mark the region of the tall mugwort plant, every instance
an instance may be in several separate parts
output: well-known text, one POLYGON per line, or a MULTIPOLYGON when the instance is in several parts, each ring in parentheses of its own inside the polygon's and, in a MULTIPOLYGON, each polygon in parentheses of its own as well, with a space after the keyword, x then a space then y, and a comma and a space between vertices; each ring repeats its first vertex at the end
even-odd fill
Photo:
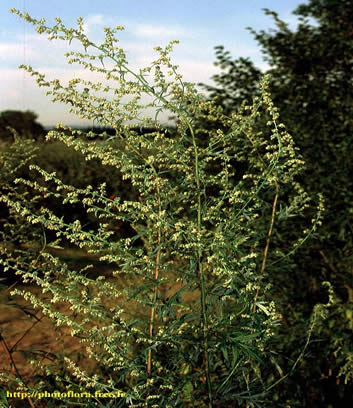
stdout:
MULTIPOLYGON (((65 216, 47 208, 33 209, 9 195, 2 195, 1 200, 28 223, 56 233, 56 240, 46 243, 35 256, 35 262, 24 261, 19 257, 15 266, 4 253, 2 263, 51 295, 51 303, 28 291, 17 291, 52 319, 56 325, 71 328, 71 335, 79 338, 95 365, 95 371, 84 370, 77 361, 65 357, 68 374, 60 377, 53 367, 46 367, 47 373, 56 377, 58 387, 74 387, 111 392, 124 391, 124 397, 114 401, 114 406, 155 407, 183 406, 221 407, 255 403, 265 392, 261 379, 261 364, 272 359, 269 342, 280 319, 269 295, 266 263, 276 224, 283 225, 288 217, 300 216, 310 204, 310 198, 296 180, 304 165, 290 136, 278 121, 279 115, 267 91, 268 77, 262 82, 260 96, 229 117, 197 91, 195 85, 185 82, 170 58, 175 41, 170 42, 165 48, 156 47, 157 58, 148 66, 134 71, 116 37, 123 27, 105 28, 105 40, 97 45, 86 36, 82 18, 78 19, 76 28, 67 28, 58 17, 54 26, 13 9, 16 14, 35 26, 38 33, 48 35, 49 41, 58 39, 81 44, 83 50, 67 52, 68 64, 77 64, 103 78, 101 83, 74 77, 66 86, 58 79, 50 80, 29 66, 22 66, 55 101, 69 104, 71 112, 115 129, 115 135, 100 142, 85 140, 81 131, 59 124, 46 138, 58 140, 84 154, 87 160, 98 159, 105 165, 116 167, 135 192, 136 199, 126 200, 108 197, 103 183, 99 189, 74 187, 64 183, 53 173, 48 173, 34 165, 31 170, 38 173, 38 182, 21 179, 15 181, 44 196, 60 198, 66 204, 80 204, 101 222, 95 231, 77 221, 66 224, 65 216), (89 265, 76 271, 45 250, 65 244, 77 246, 111 264, 113 277, 89 278, 89 265), (111 219, 129 224, 134 230, 133 236, 114 239, 108 227, 111 219), (168 131, 158 119, 161 112, 167 112, 177 118, 175 132, 168 131), (194 128, 201 118, 222 123, 222 130, 194 128), (266 116, 270 134, 253 131, 260 116, 266 116), (58 311, 54 305, 62 301, 70 306, 69 312, 58 311), (136 124, 154 129, 144 135, 136 130, 136 124), (288 204, 284 209, 279 205, 282 195, 288 204), (146 115, 151 108, 155 113, 154 117, 146 115)), ((299 241, 293 244, 293 251, 320 222, 317 218, 299 241)), ((274 255, 278 262, 286 256, 278 248, 274 255)), ((92 406, 113 406, 96 398, 92 406)))

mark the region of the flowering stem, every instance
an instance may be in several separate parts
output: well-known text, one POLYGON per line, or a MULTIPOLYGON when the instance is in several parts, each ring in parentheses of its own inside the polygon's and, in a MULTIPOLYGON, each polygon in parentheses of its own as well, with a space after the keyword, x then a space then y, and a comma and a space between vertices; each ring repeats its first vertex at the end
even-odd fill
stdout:
MULTIPOLYGON (((153 304, 150 311, 149 324, 149 336, 151 340, 153 338, 153 334, 155 315, 155 305, 157 300, 158 294, 158 284, 156 283, 153 289, 153 304)), ((161 231, 160 225, 158 228, 157 248, 156 260, 156 264, 154 274, 154 280, 157 281, 159 277, 159 271, 160 253, 161 231)), ((150 347, 148 351, 147 362, 147 374, 149 377, 151 372, 152 358, 152 353, 150 347)), ((161 208, 160 191, 158 181, 157 183, 157 191, 158 203, 159 219, 161 214, 161 208)))
POLYGON ((188 126, 191 133, 194 150, 195 170, 195 178, 197 190, 197 235, 198 239, 197 260, 197 265, 201 295, 201 306, 202 310, 201 315, 201 326, 203 334, 204 361, 205 373, 208 388, 209 408, 212 408, 212 389, 210 376, 208 346, 208 322, 206 302, 206 296, 205 279, 202 261, 202 249, 200 245, 201 225, 202 221, 201 212, 201 192, 199 168, 199 158, 198 149, 194 132, 188 120, 187 122, 188 126))
MULTIPOLYGON (((266 245, 264 251, 261 267, 260 272, 261 276, 263 274, 265 269, 268 251, 270 243, 273 228, 275 217, 277 203, 278 199, 279 189, 278 183, 279 182, 275 181, 276 193, 273 201, 271 219, 266 241, 266 245)), ((255 312, 256 308, 256 301, 258 297, 259 293, 259 289, 257 289, 254 300, 254 304, 253 309, 255 312)))

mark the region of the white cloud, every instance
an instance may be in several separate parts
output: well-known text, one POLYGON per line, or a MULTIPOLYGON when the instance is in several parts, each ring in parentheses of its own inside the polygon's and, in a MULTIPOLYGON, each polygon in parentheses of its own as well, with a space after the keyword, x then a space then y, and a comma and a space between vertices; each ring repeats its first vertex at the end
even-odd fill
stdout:
MULTIPOLYGON (((0 69, 0 77, 4 79, 0 87, 0 111, 8 109, 23 110, 29 109, 39 114, 38 120, 45 126, 50 126, 56 123, 61 122, 71 125, 92 125, 91 121, 83 120, 67 112, 69 107, 59 103, 51 103, 50 98, 43 93, 49 88, 38 88, 34 78, 24 71, 17 69, 0 69)), ((178 59, 175 63, 180 65, 180 72, 183 76, 184 81, 195 82, 209 82, 210 77, 219 70, 213 64, 202 62, 197 62, 187 59, 178 59)), ((46 75, 48 80, 58 78, 65 85, 71 78, 79 78, 94 81, 104 82, 99 74, 88 71, 78 67, 59 68, 49 67, 44 64, 35 69, 46 75)), ((167 112, 159 118, 165 122, 169 115, 167 112)), ((135 70, 141 67, 132 63, 131 68, 135 70)))
POLYGON ((48 41, 46 37, 38 34, 28 34, 24 37, 22 34, 16 37, 16 42, 0 42, 0 64, 3 66, 26 64, 32 65, 34 68, 39 65, 56 66, 62 66, 65 62, 64 53, 74 49, 69 47, 68 42, 64 42, 60 40, 56 40, 48 41))
POLYGON ((101 14, 96 14, 92 15, 87 16, 89 17, 84 18, 84 25, 83 25, 86 36, 89 32, 90 33, 93 27, 98 26, 110 25, 110 21, 108 21, 106 17, 101 14))
POLYGON ((171 26, 151 24, 135 24, 131 25, 131 29, 128 31, 132 31, 136 36, 150 39, 153 38, 159 39, 163 38, 167 38, 168 40, 177 39, 186 35, 187 35, 186 30, 180 27, 176 26, 171 26))
MULTIPOLYGON (((0 55, 11 55, 11 63, 32 65, 35 70, 46 75, 48 80, 58 78, 64 84, 74 77, 92 81, 103 82, 100 74, 88 71, 77 65, 66 65, 63 53, 78 49, 78 44, 73 42, 71 48, 68 43, 60 40, 48 41, 46 37, 35 34, 28 34, 25 38, 20 36, 16 38, 17 43, 0 43, 0 55), (24 43, 26 47, 24 56, 24 43)), ((27 73, 18 69, 5 69, 0 67, 0 76, 3 80, 0 84, 0 110, 11 109, 32 110, 39 114, 39 121, 46 126, 61 122, 69 124, 89 124, 67 113, 68 106, 50 102, 50 98, 44 95, 47 88, 38 88, 34 78, 27 73)), ((126 51, 131 62, 130 68, 136 71, 142 67, 149 66, 152 60, 158 58, 158 54, 153 50, 153 45, 162 45, 172 39, 184 36, 192 38, 192 33, 177 26, 172 26, 141 24, 128 24, 129 29, 127 41, 121 40, 121 45, 126 51)), ((204 48, 187 39, 175 48, 175 52, 171 56, 173 63, 180 66, 179 72, 183 75, 184 81, 209 83, 211 76, 219 71, 213 64, 204 48)), ((88 31, 93 42, 102 30, 102 26, 112 26, 112 17, 97 14, 89 16, 84 20, 88 31)), ((0 64, 5 67, 2 60, 0 58, 0 64)), ((110 65, 107 60, 106 66, 110 65)))
POLYGON ((63 122, 68 125, 75 125, 79 124, 86 125, 91 125, 91 121, 81 120, 75 115, 68 113, 68 107, 61 103, 51 103, 50 98, 44 95, 44 89, 37 87, 35 81, 31 78, 25 78, 20 70, 8 70, 0 69, 0 77, 6 79, 0 86, 0 111, 9 110, 30 110, 38 114, 38 121, 45 126, 52 126, 59 122, 63 122))
POLYGON ((211 76, 219 72, 219 68, 214 66, 214 64, 200 61, 198 62, 194 60, 182 59, 176 62, 180 66, 179 71, 183 76, 183 80, 189 82, 193 82, 198 83, 200 82, 205 83, 209 83, 211 76))
POLYGON ((33 58, 39 55, 36 50, 31 47, 26 46, 26 44, 22 43, 0 43, 0 61, 11 62, 14 60, 17 60, 25 58, 33 58))
POLYGON ((259 64, 255 64, 256 67, 261 70, 263 74, 264 73, 270 69, 271 68, 269 64, 267 63, 261 63, 259 64))

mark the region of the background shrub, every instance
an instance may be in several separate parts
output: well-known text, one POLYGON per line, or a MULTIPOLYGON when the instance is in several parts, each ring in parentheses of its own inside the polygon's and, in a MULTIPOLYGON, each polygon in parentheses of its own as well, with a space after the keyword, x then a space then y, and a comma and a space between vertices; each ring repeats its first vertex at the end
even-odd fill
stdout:
MULTIPOLYGON (((309 407, 346 405, 352 402, 352 375, 351 352, 353 287, 352 282, 353 246, 352 191, 352 172, 353 64, 352 60, 353 44, 353 1, 311 0, 295 9, 295 13, 299 18, 299 25, 293 31, 274 11, 264 10, 274 19, 275 29, 267 32, 251 30, 259 44, 266 60, 270 67, 267 72, 271 77, 270 89, 274 102, 280 111, 282 120, 289 128, 306 164, 306 168, 300 179, 303 186, 310 191, 323 193, 326 209, 323 223, 308 245, 303 246, 283 268, 270 276, 276 298, 286 322, 281 329, 282 334, 281 341, 284 353, 287 357, 295 353, 303 325, 314 304, 325 297, 321 282, 330 280, 336 294, 336 302, 318 336, 317 343, 313 344, 307 359, 302 361, 300 374, 294 376, 291 388, 284 387, 278 398, 309 407), (309 17, 315 19, 315 25, 310 22, 309 17)), ((222 68, 222 72, 214 77, 215 86, 207 87, 211 97, 221 106, 226 114, 236 111, 243 98, 251 99, 263 74, 249 59, 234 59, 221 46, 216 49, 217 64, 222 68)), ((297 220, 293 220, 292 226, 275 238, 283 242, 289 238, 294 238, 299 228, 297 220)), ((272 245, 277 245, 273 239, 272 245)))

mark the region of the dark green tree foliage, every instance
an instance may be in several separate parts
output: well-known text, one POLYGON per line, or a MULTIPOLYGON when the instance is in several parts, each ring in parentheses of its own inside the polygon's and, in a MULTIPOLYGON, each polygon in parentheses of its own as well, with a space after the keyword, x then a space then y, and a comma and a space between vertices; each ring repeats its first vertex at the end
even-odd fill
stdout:
POLYGON ((33 138, 37 140, 40 139, 44 139, 45 131, 44 127, 36 121, 37 116, 34 112, 28 111, 7 110, 0 112, 0 140, 4 141, 9 140, 13 141, 13 133, 9 128, 15 129, 18 134, 22 137, 33 138))
MULTIPOLYGON (((332 283, 337 297, 336 304, 320 334, 320 346, 313 346, 300 375, 293 382, 293 389, 285 391, 292 394, 297 392, 302 399, 298 406, 336 406, 338 400, 344 403, 352 402, 351 390, 344 380, 352 379, 353 367, 353 355, 351 345, 353 322, 353 289, 352 276, 353 254, 353 213, 352 209, 353 189, 352 169, 353 152, 353 0, 312 0, 300 6, 293 12, 299 17, 299 24, 294 31, 272 11, 265 9, 265 13, 273 17, 276 26, 274 30, 257 32, 250 29, 261 47, 272 78, 270 90, 283 122, 287 125, 306 163, 306 171, 303 181, 308 191, 324 193, 326 209, 325 220, 316 237, 307 248, 300 250, 292 260, 292 269, 285 268, 274 276, 274 270, 269 271, 283 307, 283 316, 287 319, 288 329, 283 337, 285 354, 296 349, 302 323, 315 302, 322 301, 321 282, 326 280, 332 283)), ((233 60, 228 52, 220 45, 216 50, 217 63, 223 71, 214 77, 215 86, 205 86, 211 95, 222 107, 227 114, 237 110, 243 98, 252 99, 256 86, 262 75, 252 62, 243 58, 233 60)), ((288 231, 275 238, 284 241, 288 235, 288 231)))
MULTIPOLYGON (((4 203, 0 202, 0 284, 5 283, 13 282, 21 279, 8 268, 4 268, 1 259, 6 256, 9 260, 10 265, 15 264, 17 257, 22 257, 27 265, 35 251, 28 247, 28 242, 38 242, 38 245, 43 245, 43 229, 23 223, 23 221, 14 210, 10 208, 4 203)), ((24 175, 24 170, 35 156, 38 149, 31 140, 23 140, 13 131, 14 142, 7 144, 0 149, 0 195, 3 196, 15 197, 23 203, 28 203, 32 209, 37 207, 41 197, 30 193, 26 187, 22 186, 16 186, 14 180, 19 176, 24 175)))
POLYGON ((225 51, 223 46, 215 46, 216 56, 218 60, 215 65, 220 67, 222 71, 221 73, 214 76, 213 77, 214 82, 220 85, 220 88, 209 86, 205 86, 211 93, 216 102, 224 107, 227 113, 231 112, 236 107, 240 105, 245 100, 251 98, 258 93, 258 84, 262 76, 262 72, 257 68, 254 65, 249 58, 240 58, 236 60, 232 59, 229 51, 225 51), (240 82, 242 85, 238 86, 240 82))

